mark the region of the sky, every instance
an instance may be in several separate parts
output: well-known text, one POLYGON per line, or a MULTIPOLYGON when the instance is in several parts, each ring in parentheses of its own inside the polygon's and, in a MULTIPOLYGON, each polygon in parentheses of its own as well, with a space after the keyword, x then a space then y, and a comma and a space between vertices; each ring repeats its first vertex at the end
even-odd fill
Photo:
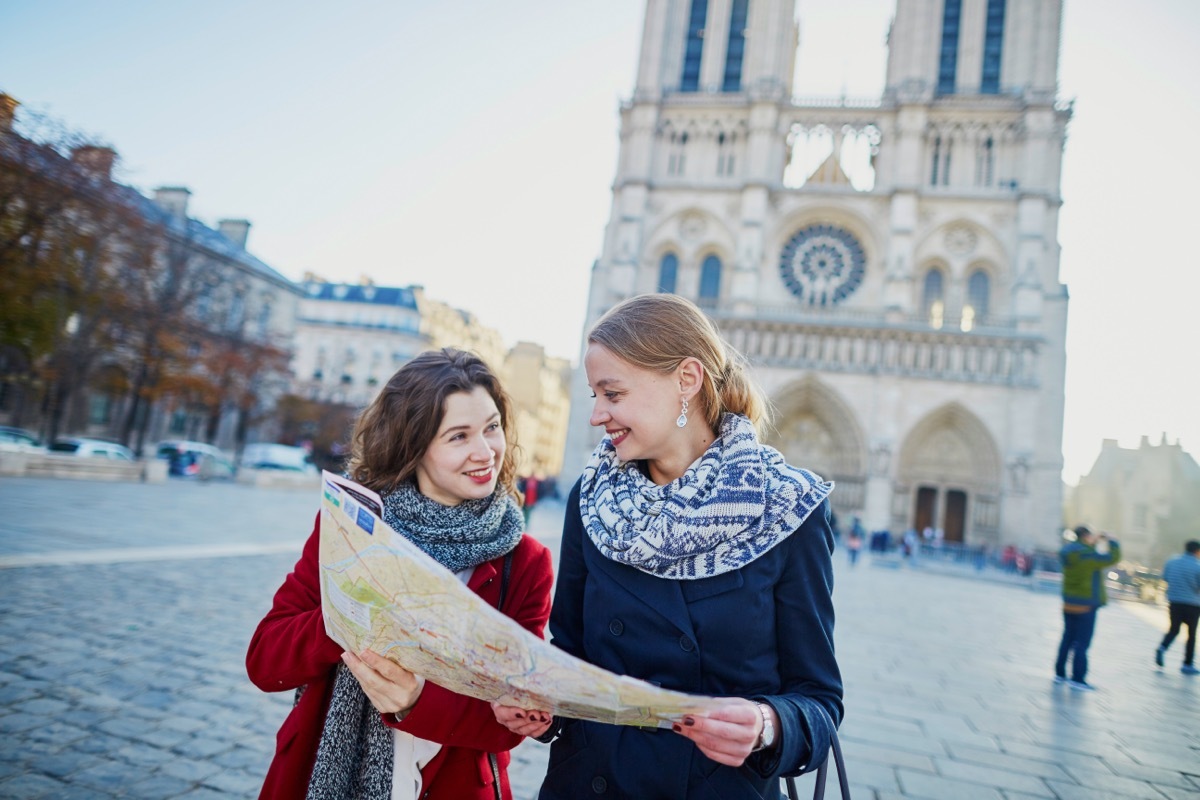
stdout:
MULTIPOLYGON (((251 220, 249 250, 293 280, 311 272, 327 280, 425 285, 427 295, 472 312, 507 341, 537 341, 555 355, 577 360, 591 263, 600 255, 617 155, 618 103, 632 92, 644 0, 589 2, 446 0, 322 3, 305 0, 130 0, 112 4, 73 0, 5 0, 0 6, 0 91, 114 146, 122 156, 117 178, 149 193, 159 185, 183 185, 192 191, 190 214, 213 226, 223 217, 251 220)), ((1063 477, 1070 484, 1088 471, 1106 437, 1133 448, 1143 435, 1169 439, 1200 457, 1200 328, 1196 321, 1200 268, 1195 250, 1200 162, 1190 151, 1200 124, 1199 2, 1183 0, 1129 0, 1065 0, 1059 95, 1076 99, 1064 158, 1060 277, 1070 290, 1063 477)), ((875 97, 883 87, 892 0, 799 0, 801 38, 794 94, 875 97)))

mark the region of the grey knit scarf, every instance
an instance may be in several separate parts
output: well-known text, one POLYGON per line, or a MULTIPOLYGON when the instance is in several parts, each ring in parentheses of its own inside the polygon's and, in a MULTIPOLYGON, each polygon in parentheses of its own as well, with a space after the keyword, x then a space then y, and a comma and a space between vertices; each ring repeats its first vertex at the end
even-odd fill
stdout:
POLYGON ((718 437, 679 479, 661 487, 655 484, 632 462, 620 462, 608 437, 599 443, 584 471, 581 482, 580 509, 589 537, 605 557, 660 577, 685 580, 700 579, 736 570, 751 562, 791 535, 831 492, 834 485, 811 472, 788 465, 778 451, 759 442, 754 427, 745 416, 723 414, 718 437))
POLYGON ((514 499, 501 486, 489 497, 477 500, 466 500, 456 506, 448 507, 422 495, 413 483, 404 483, 383 498, 383 518, 386 523, 452 572, 457 572, 486 562, 510 552, 520 541, 523 528, 523 516, 514 499))
MULTIPOLYGON (((501 487, 488 498, 467 501, 449 508, 420 494, 414 484, 405 484, 383 497, 385 523, 454 573, 474 567, 509 553, 516 547, 522 537, 523 517, 514 499, 501 487)), ((331 697, 307 794, 308 800, 390 800, 394 738, 346 665, 337 664, 331 697)))

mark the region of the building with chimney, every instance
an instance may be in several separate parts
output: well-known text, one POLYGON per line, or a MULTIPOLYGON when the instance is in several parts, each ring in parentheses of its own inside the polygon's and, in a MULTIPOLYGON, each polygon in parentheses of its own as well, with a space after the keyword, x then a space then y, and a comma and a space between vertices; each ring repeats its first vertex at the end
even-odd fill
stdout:
POLYGON ((189 215, 189 189, 160 186, 152 199, 113 178, 116 150, 69 136, 53 141, 32 141, 14 125, 17 101, 0 93, 0 154, 3 158, 5 231, 30 229, 25 238, 3 242, 6 277, 38 312, 10 331, 0 350, 0 420, 48 434, 83 434, 126 441, 139 450, 165 438, 204 439, 226 448, 272 435, 270 409, 287 384, 287 364, 300 289, 246 249, 250 222, 227 218, 213 228, 189 215))
POLYGON ((293 359, 294 392, 307 399, 361 408, 366 406, 392 374, 415 355, 430 347, 429 338, 421 331, 421 316, 417 299, 421 287, 381 287, 366 278, 355 284, 325 282, 310 274, 302 284, 304 296, 300 303, 293 359))

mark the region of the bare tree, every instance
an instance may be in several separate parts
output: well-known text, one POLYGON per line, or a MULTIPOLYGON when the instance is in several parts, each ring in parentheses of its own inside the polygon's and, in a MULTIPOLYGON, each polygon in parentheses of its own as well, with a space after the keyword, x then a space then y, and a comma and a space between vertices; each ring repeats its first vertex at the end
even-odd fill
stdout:
POLYGON ((118 256, 122 232, 137 215, 110 176, 116 157, 112 149, 45 117, 29 114, 21 131, 11 124, 14 102, 0 94, 0 111, 8 109, 8 117, 0 115, 0 347, 5 352, 0 379, 20 387, 18 417, 29 399, 39 398, 43 430, 49 437, 56 435, 68 405, 88 376, 97 353, 111 346, 108 336, 120 290, 113 263, 118 256))

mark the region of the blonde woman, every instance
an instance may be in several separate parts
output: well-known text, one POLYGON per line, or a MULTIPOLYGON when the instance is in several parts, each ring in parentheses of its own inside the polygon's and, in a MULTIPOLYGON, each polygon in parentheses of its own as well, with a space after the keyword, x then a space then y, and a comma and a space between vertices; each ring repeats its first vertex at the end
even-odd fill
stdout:
POLYGON ((843 713, 841 676, 834 655, 831 556, 833 541, 826 498, 833 487, 813 473, 788 465, 777 451, 760 443, 758 427, 766 416, 766 405, 749 380, 743 360, 722 341, 715 327, 694 304, 669 293, 635 297, 611 309, 589 332, 584 364, 595 399, 590 423, 606 433, 569 497, 551 624, 552 643, 591 663, 676 690, 728 699, 720 711, 683 718, 671 731, 583 722, 509 707, 494 707, 497 718, 515 732, 553 741, 542 800, 562 800, 599 795, 635 798, 778 798, 779 776, 819 767, 843 713))

